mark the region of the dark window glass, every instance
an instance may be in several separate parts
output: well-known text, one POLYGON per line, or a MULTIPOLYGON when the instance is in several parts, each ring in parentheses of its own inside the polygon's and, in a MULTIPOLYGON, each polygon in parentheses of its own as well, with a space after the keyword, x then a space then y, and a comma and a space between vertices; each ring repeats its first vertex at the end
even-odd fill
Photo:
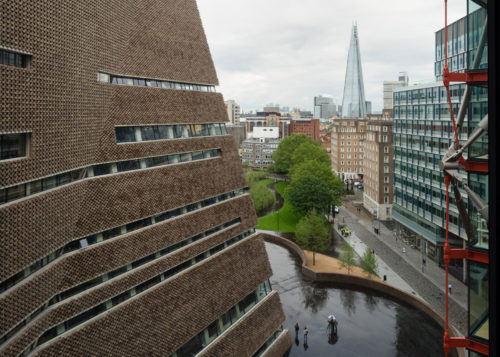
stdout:
POLYGON ((204 236, 204 234, 202 233, 197 235, 193 237, 192 236, 192 241, 194 242, 203 238, 204 236))
POLYGON ((37 342, 37 346, 42 344, 56 337, 57 335, 57 330, 56 328, 52 328, 44 333, 38 340, 37 342))
POLYGON ((236 307, 232 307, 229 311, 230 317, 233 324, 236 320, 237 322, 238 316, 237 312, 236 307))
POLYGON ((64 252, 68 252, 73 251, 80 248, 80 242, 78 241, 74 241, 69 243, 64 247, 64 252))
POLYGON ((0 50, 0 64, 13 66, 18 67, 27 67, 29 62, 29 55, 23 54, 15 53, 1 49, 0 50))
POLYGON ((182 137, 183 125, 173 125, 174 137, 176 138, 180 138, 182 137))
POLYGON ((56 181, 55 177, 49 177, 42 180, 42 188, 44 191, 56 187, 56 181))
POLYGON ((15 200, 21 198, 25 196, 25 185, 23 184, 21 185, 17 185, 6 189, 6 200, 7 202, 15 200))
POLYGON ((255 292, 252 292, 240 302, 239 302, 238 306, 240 311, 244 311, 247 312, 251 307, 255 305, 256 301, 256 296, 255 292))
POLYGON ((125 266, 114 270, 109 273, 108 274, 108 278, 111 279, 126 272, 127 271, 127 267, 125 266))
POLYGON ((197 209, 198 205, 196 202, 195 204, 191 204, 187 206, 187 211, 190 212, 196 209, 197 209))
POLYGON ((211 152, 211 157, 215 157, 219 156, 220 150, 216 149, 212 149, 211 152))
POLYGON ((133 127, 116 127, 115 129, 117 141, 118 143, 125 142, 134 142, 136 141, 135 134, 135 128, 133 127))
POLYGON ((184 153, 180 155, 181 158, 181 162, 186 162, 191 161, 192 157, 191 158, 191 153, 184 153))
POLYGON ((161 139, 168 139, 168 126, 164 125, 163 125, 157 127, 158 129, 158 138, 161 139))
POLYGON ((168 157, 166 156, 160 156, 162 157, 157 157, 146 159, 146 166, 149 167, 159 166, 168 164, 168 157))
POLYGON ((0 160, 3 160, 27 156, 27 146, 28 134, 24 133, 19 134, 0 134, 0 160))
POLYGON ((224 249, 224 244, 221 244, 211 249, 210 250, 210 255, 213 255, 220 251, 224 249))
POLYGON ((64 323, 66 329, 69 329, 86 321, 100 313, 105 311, 106 309, 105 304, 101 304, 89 310, 88 310, 81 314, 76 316, 73 318, 69 320, 64 323))
POLYGON ((161 280, 159 276, 157 276, 141 284, 136 287, 136 293, 139 293, 146 290, 160 282, 161 280))
POLYGON ((145 80, 144 79, 140 79, 134 78, 133 81, 133 85, 136 86, 145 86, 146 84, 145 80))
POLYGON ((130 291, 127 291, 113 298, 112 299, 112 306, 115 306, 122 302, 127 300, 130 296, 130 291))
POLYGON ((195 160, 199 160, 203 159, 203 152, 201 151, 196 151, 198 152, 193 152, 192 155, 192 159, 195 160))
POLYGON ((119 227, 115 227, 117 228, 110 229, 102 233, 103 235, 103 239, 107 239, 112 238, 121 234, 121 228, 119 227))
POLYGON ((148 218, 133 222, 126 225, 127 232, 139 229, 147 226, 151 224, 151 218, 148 218))
POLYGON ((119 162, 117 164, 117 170, 120 172, 134 170, 140 169, 140 160, 131 160, 127 161, 119 162))
POLYGON ((135 268, 140 266, 144 264, 153 260, 154 260, 154 254, 152 254, 138 260, 132 263, 132 268, 135 268))
POLYGON ((0 204, 2 204, 6 202, 7 202, 7 196, 6 198, 7 190, 5 189, 0 189, 0 204))
POLYGON ((147 126, 145 127, 141 127, 141 131, 142 141, 145 141, 156 140, 160 139, 160 135, 157 126, 147 126))
POLYGON ((169 155, 168 158, 168 162, 169 164, 173 164, 179 162, 180 162, 180 156, 179 154, 175 154, 173 155, 169 155))
POLYGON ((56 176, 56 185, 58 186, 66 184, 71 182, 71 173, 64 173, 56 176))
POLYGON ((159 81, 153 80, 146 80, 146 86, 154 87, 158 87, 160 86, 158 82, 159 81))
POLYGON ((163 213, 155 217, 155 220, 157 223, 165 220, 171 217, 169 217, 169 212, 165 212, 167 213, 163 213))
POLYGON ((101 165, 97 165, 93 166, 94 174, 94 176, 98 176, 108 174, 112 173, 111 172, 111 164, 99 164, 101 165))
POLYGON ((202 254, 199 255, 194 258, 196 263, 200 262, 200 261, 204 260, 205 256, 203 252, 202 254))
POLYGON ((195 337, 190 340, 180 349, 182 356, 194 356, 200 351, 204 348, 203 347, 201 339, 199 335, 196 335, 195 337))
POLYGON ((225 124, 220 124, 221 131, 222 135, 227 135, 227 132, 225 124))

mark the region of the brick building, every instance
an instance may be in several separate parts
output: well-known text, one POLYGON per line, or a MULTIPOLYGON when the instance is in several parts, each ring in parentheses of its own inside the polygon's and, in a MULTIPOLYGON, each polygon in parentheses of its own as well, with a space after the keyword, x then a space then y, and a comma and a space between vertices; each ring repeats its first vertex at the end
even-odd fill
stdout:
POLYGON ((246 117, 246 131, 248 136, 252 132, 255 127, 279 127, 279 138, 289 136, 290 117, 284 117, 278 112, 258 112, 255 116, 246 117))
POLYGON ((313 140, 320 141, 320 119, 308 119, 302 118, 300 119, 292 119, 290 122, 290 135, 297 134, 303 134, 312 138, 313 140))
POLYGON ((363 180, 364 184, 363 201, 364 207, 373 215, 381 220, 392 220, 393 185, 393 156, 394 152, 392 128, 392 120, 369 120, 366 125, 365 139, 363 144, 364 152, 363 164, 364 172, 363 180))
POLYGON ((363 119, 334 119, 331 134, 331 148, 332 168, 339 177, 344 180, 349 179, 358 180, 363 178, 364 171, 363 164, 364 153, 363 148, 363 143, 366 127, 367 120, 363 119))
POLYGON ((214 92, 218 81, 195 1, 145 0, 73 1, 60 2, 11 2, 2 8, 2 36, 0 40, 0 222, 0 356, 34 355, 39 356, 190 356, 201 352, 207 355, 250 356, 270 344, 275 356, 282 356, 292 343, 289 332, 280 327, 285 319, 277 292, 268 284, 272 273, 261 236, 254 231, 257 220, 249 195, 244 192, 246 184, 233 137, 226 133, 227 116, 221 94, 214 92))

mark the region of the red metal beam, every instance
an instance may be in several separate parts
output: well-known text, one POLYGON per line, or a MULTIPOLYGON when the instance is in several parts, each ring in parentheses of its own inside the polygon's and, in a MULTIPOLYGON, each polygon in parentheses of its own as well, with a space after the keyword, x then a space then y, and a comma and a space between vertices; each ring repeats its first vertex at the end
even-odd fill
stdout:
POLYGON ((488 173, 488 162, 484 161, 480 161, 466 160, 461 156, 458 161, 459 161, 459 163, 463 165, 466 171, 471 172, 481 172, 488 173))
POLYGON ((446 74, 443 70, 443 77, 449 82, 488 82, 488 73, 486 72, 471 72, 461 73, 449 72, 449 70, 446 74))
POLYGON ((449 249, 448 252, 448 259, 465 259, 482 263, 489 264, 489 257, 487 253, 478 252, 473 250, 465 249, 449 249))
POLYGON ((449 337, 445 336, 444 342, 444 346, 445 350, 453 347, 458 348, 466 348, 488 356, 489 356, 489 346, 485 344, 467 338, 461 337, 449 337))

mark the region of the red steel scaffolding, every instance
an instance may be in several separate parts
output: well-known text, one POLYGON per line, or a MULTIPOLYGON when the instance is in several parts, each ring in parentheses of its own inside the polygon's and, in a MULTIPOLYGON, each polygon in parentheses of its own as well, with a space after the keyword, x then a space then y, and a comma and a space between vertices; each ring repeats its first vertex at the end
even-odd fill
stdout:
POLYGON ((477 172, 488 173, 488 161, 479 161, 465 160, 463 156, 464 150, 485 134, 487 134, 488 126, 488 114, 483 118, 469 136, 467 141, 461 146, 459 140, 459 135, 470 100, 472 89, 472 84, 488 85, 488 72, 473 71, 478 68, 485 44, 487 20, 482 34, 474 61, 470 68, 472 72, 462 73, 450 73, 448 66, 448 51, 447 0, 445 0, 445 63, 443 71, 443 83, 446 89, 454 133, 454 137, 450 146, 443 158, 440 167, 443 172, 446 189, 446 232, 444 250, 445 276, 446 291, 445 300, 445 328, 443 345, 446 357, 452 348, 464 348, 489 356, 489 345, 481 343, 466 337, 450 337, 448 319, 448 301, 449 297, 448 284, 448 268, 451 259, 464 259, 489 264, 488 254, 468 249, 450 249, 448 238, 449 208, 449 187, 451 183, 460 217, 467 235, 470 240, 473 234, 468 214, 459 190, 459 187, 465 190, 469 198, 481 216, 488 224, 488 204, 481 199, 463 180, 459 170, 463 170, 469 173, 477 172), (466 88, 459 109, 457 120, 455 120, 449 87, 450 82, 466 82, 466 88))

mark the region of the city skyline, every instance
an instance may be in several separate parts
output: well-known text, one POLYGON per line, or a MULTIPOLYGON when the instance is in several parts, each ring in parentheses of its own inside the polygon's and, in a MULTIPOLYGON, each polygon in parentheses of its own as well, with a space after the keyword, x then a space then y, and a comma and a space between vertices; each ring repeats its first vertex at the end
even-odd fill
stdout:
MULTIPOLYGON (((397 80, 399 72, 405 71, 414 82, 428 82, 434 80, 433 74, 434 51, 427 44, 434 41, 434 33, 443 27, 443 3, 428 0, 416 3, 397 3, 385 1, 375 3, 359 0, 352 2, 348 8, 341 8, 328 1, 320 0, 310 5, 295 1, 275 1, 271 3, 258 0, 251 2, 232 2, 225 0, 200 0, 198 5, 212 56, 218 72, 220 85, 216 90, 223 94, 225 100, 234 99, 241 105, 242 111, 259 110, 267 103, 276 102, 283 106, 298 107, 304 110, 313 110, 314 96, 325 94, 332 96, 336 103, 341 103, 349 43, 352 24, 357 23, 359 34, 366 94, 366 100, 371 101, 374 112, 380 112, 383 106, 383 80, 397 80)), ((449 23, 459 19, 466 11, 464 2, 453 2, 448 5, 449 23)))

